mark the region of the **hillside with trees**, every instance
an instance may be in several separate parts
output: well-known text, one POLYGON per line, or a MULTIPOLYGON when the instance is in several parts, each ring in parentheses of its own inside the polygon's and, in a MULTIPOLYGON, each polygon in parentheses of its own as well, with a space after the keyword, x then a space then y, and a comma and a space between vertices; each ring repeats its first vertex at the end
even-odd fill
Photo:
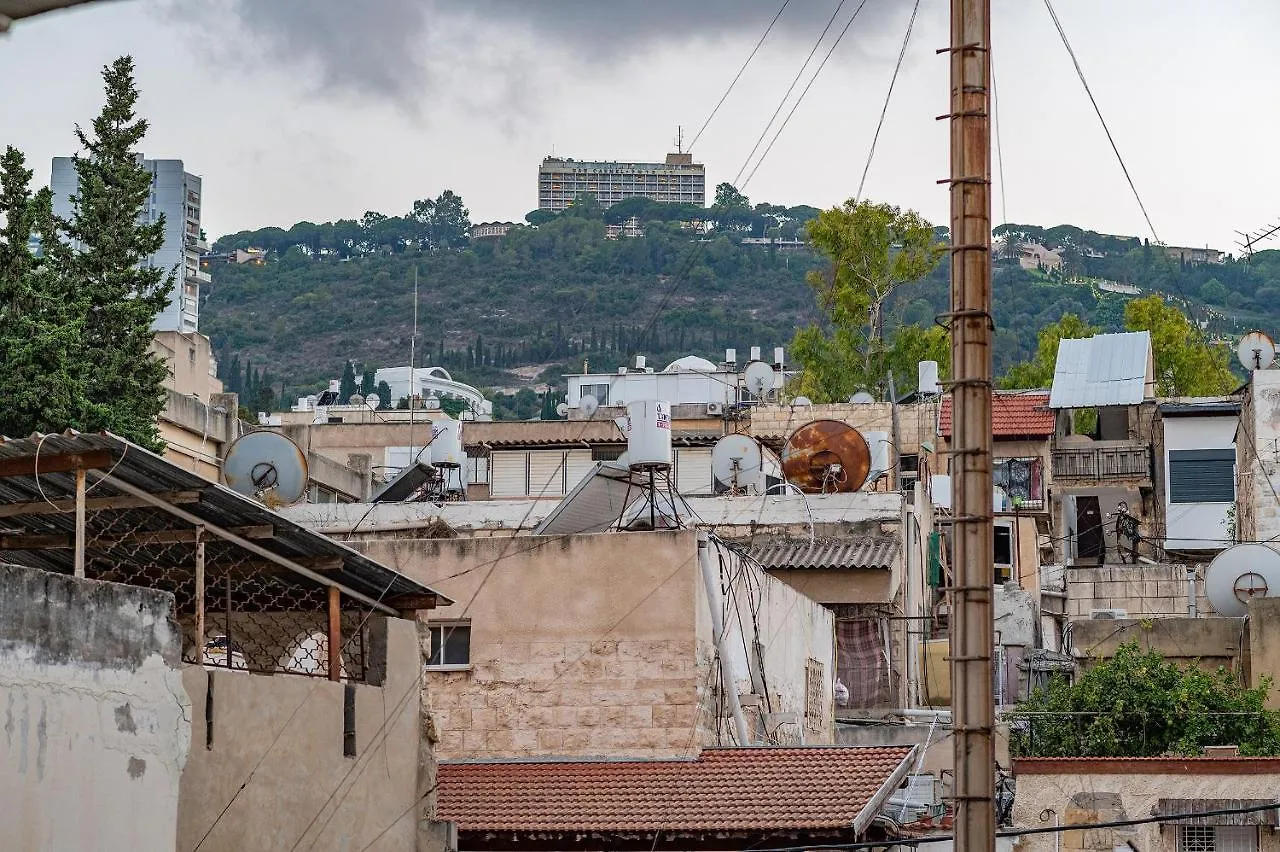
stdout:
MULTIPOLYGON (((835 316, 827 299, 841 291, 832 261, 841 249, 830 228, 809 233, 821 210, 756 203, 722 183, 713 206, 702 208, 632 199, 604 210, 588 196, 563 213, 535 211, 502 238, 469 240, 470 217, 461 197, 450 191, 418 202, 401 217, 368 212, 358 219, 236 233, 219 239, 214 249, 267 248, 266 265, 214 265, 201 328, 213 338, 223 366, 257 364, 255 394, 294 396, 342 374, 348 359, 362 372, 408 362, 416 280, 418 307, 418 364, 442 364, 462 380, 486 387, 514 389, 539 382, 558 384, 562 372, 615 368, 642 353, 658 366, 683 354, 720 358, 725 347, 800 345, 799 353, 839 371, 841 362, 814 337, 797 338, 797 330, 871 325, 871 316, 835 316), (628 221, 641 225, 644 236, 608 238, 628 221)), ((1004 225, 998 228, 994 277, 997 375, 1038 358, 1038 331, 1070 314, 1100 331, 1125 331, 1128 304, 1144 295, 1159 294, 1213 338, 1255 327, 1275 331, 1280 311, 1280 251, 1258 252, 1250 259, 1192 266, 1139 239, 1101 235, 1073 226, 1004 225), (1062 268, 1022 268, 1019 250, 1030 242, 1058 251, 1062 268)), ((947 310, 949 267, 945 250, 916 263, 911 275, 884 278, 884 291, 875 294, 874 358, 858 357, 894 368, 899 393, 913 389, 916 376, 902 365, 911 358, 945 350, 945 336, 933 319, 947 310)), ((912 226, 945 241, 946 231, 921 221, 912 226)), ((869 308, 855 299, 854 313, 869 308)), ((521 407, 536 412, 536 400, 521 407)))

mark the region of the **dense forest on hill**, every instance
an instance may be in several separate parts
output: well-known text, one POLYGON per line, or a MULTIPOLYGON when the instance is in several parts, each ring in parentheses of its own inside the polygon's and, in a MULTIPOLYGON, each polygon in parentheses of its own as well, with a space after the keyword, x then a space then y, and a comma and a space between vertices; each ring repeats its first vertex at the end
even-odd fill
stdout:
MULTIPOLYGON (((512 388, 535 381, 557 383, 562 372, 615 368, 642 353, 657 367, 686 353, 719 359, 725 347, 787 346, 798 327, 821 319, 805 274, 826 264, 807 249, 743 243, 744 238, 766 236, 795 240, 817 209, 758 204, 723 194, 710 209, 665 206, 637 199, 603 210, 588 200, 557 216, 539 210, 501 239, 467 241, 467 212, 458 196, 448 192, 399 218, 367 213, 363 219, 243 232, 219 239, 214 249, 269 248, 271 260, 263 266, 216 264, 201 319, 225 366, 234 361, 270 371, 274 394, 289 399, 341 374, 350 359, 359 371, 408 363, 415 285, 419 294, 417 364, 443 364, 458 378, 485 387, 512 388), (643 224, 644 236, 607 239, 607 228, 633 216, 643 224), (707 234, 689 225, 698 219, 715 223, 707 234)), ((1248 260, 1189 266, 1138 239, 1102 236, 1073 226, 1006 225, 999 227, 994 288, 997 374, 1033 354, 1038 329, 1070 312, 1105 330, 1121 330, 1128 294, 1109 292, 1103 285, 1112 281, 1166 294, 1214 333, 1229 336, 1248 326, 1274 331, 1280 317, 1280 252, 1259 252, 1248 260), (1060 251, 1063 270, 1022 269, 1017 260, 1018 247, 1031 241, 1060 251)), ((927 325, 947 309, 949 269, 945 261, 922 281, 901 287, 887 304, 887 331, 902 323, 927 325)))

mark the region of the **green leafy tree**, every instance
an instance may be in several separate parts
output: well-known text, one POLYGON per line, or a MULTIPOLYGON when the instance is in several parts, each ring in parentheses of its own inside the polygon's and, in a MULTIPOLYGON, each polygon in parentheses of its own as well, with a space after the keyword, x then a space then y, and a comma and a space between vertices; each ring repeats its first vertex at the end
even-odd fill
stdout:
POLYGON ((889 205, 849 201, 840 207, 823 211, 807 228, 811 244, 830 262, 828 271, 812 270, 807 277, 826 319, 826 329, 814 324, 799 331, 791 344, 793 354, 805 367, 797 391, 819 403, 841 399, 857 390, 882 390, 890 360, 885 346, 883 317, 886 300, 901 286, 923 279, 938 264, 946 249, 936 238, 933 227, 916 213, 889 205))
POLYGON ((1099 329, 1088 324, 1076 314, 1069 313, 1063 315, 1058 322, 1050 324, 1041 329, 1037 336, 1036 354, 1031 360, 1014 365, 999 382, 1001 388, 1014 389, 1048 388, 1052 383, 1060 340, 1089 338, 1099 333, 1099 329))
POLYGON ((1230 370, 1229 348, 1210 344, 1199 327, 1191 322, 1181 310, 1165 301, 1157 294, 1132 301, 1125 308, 1125 324, 1130 331, 1146 331, 1150 332, 1156 376, 1156 394, 1162 396, 1209 396, 1229 393, 1239 383, 1230 370))
POLYGON ((164 245, 165 219, 148 224, 141 219, 151 188, 151 176, 136 154, 149 124, 134 113, 138 98, 132 58, 125 55, 103 70, 107 102, 88 132, 77 126, 76 135, 85 154, 74 159, 78 182, 70 219, 57 222, 76 248, 63 256, 65 283, 83 311, 83 329, 79 342, 85 399, 80 419, 83 430, 108 430, 157 451, 164 448, 155 422, 164 405, 167 367, 151 350, 153 318, 167 306, 176 271, 146 265, 146 260, 164 245))
POLYGON ((344 405, 349 403, 351 396, 355 395, 358 391, 358 387, 353 362, 348 360, 345 364, 339 387, 339 402, 344 405))
POLYGON ((1226 287, 1216 278, 1210 278, 1200 287, 1200 296, 1205 302, 1215 305, 1224 305, 1227 301, 1229 295, 1226 287))
POLYGON ((1017 756, 1149 757, 1168 755, 1195 756, 1211 745, 1238 745, 1244 756, 1280 755, 1280 711, 1268 710, 1265 703, 1272 684, 1269 678, 1253 689, 1241 685, 1238 674, 1221 667, 1209 672, 1193 664, 1182 668, 1153 650, 1143 651, 1135 641, 1121 645, 1111 658, 1095 662, 1073 684, 1056 675, 1045 688, 1038 689, 1014 711, 1011 748, 1017 756))
POLYGON ((894 332, 885 358, 888 368, 895 376, 895 389, 900 396, 917 387, 919 376, 918 363, 925 361, 936 361, 939 366, 939 378, 945 380, 949 377, 951 361, 951 339, 949 331, 937 325, 923 327, 915 325, 902 325, 894 332))

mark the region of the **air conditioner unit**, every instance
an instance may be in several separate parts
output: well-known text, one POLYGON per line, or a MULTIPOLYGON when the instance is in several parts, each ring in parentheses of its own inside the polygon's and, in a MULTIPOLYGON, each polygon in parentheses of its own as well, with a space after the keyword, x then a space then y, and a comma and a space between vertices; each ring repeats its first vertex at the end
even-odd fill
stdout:
POLYGON ((723 407, 722 403, 717 402, 707 403, 706 410, 706 414, 709 416, 721 416, 723 412, 723 407))
POLYGON ((1111 620, 1124 619, 1128 617, 1126 609, 1112 608, 1110 609, 1091 609, 1090 614, 1090 618, 1096 620, 1111 620))

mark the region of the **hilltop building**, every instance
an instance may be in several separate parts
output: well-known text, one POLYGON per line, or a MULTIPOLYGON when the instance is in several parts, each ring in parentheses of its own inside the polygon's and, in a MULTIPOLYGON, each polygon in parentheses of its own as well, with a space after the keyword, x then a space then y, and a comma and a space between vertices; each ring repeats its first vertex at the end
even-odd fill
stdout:
POLYGON ((668 153, 663 163, 582 161, 565 158, 548 157, 539 165, 538 187, 539 209, 561 211, 569 207, 580 195, 593 195, 601 205, 607 207, 629 198, 644 198, 663 203, 681 203, 705 206, 705 166, 693 162, 691 153, 668 153))
MULTIPOLYGON (((158 160, 141 159, 142 164, 152 175, 151 192, 141 218, 143 223, 151 224, 165 218, 165 238, 162 248, 147 259, 145 264, 174 273, 170 303, 153 321, 153 331, 194 332, 198 330, 200 285, 211 283, 211 276, 200 268, 201 254, 209 251, 209 245, 201 230, 202 178, 185 171, 183 161, 174 159, 158 160)), ((72 215, 72 198, 78 192, 78 178, 73 157, 54 157, 52 164, 51 188, 55 215, 68 218, 72 215)))

